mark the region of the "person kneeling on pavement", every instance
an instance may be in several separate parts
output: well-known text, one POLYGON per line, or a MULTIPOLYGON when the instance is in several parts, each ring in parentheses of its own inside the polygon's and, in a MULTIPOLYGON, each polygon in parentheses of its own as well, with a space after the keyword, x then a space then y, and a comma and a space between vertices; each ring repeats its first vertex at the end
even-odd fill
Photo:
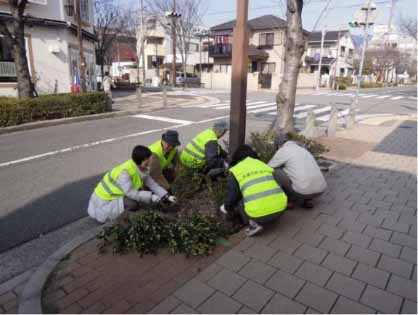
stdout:
POLYGON ((314 157, 310 152, 293 141, 289 141, 285 133, 281 132, 279 136, 275 140, 275 146, 277 151, 268 164, 275 169, 274 176, 289 198, 288 209, 294 208, 294 202, 301 201, 304 208, 313 208, 312 200, 322 194, 325 190, 327 186, 325 179, 314 157))
POLYGON ((229 129, 228 123, 225 121, 219 121, 214 124, 212 128, 206 130, 197 135, 185 148, 180 155, 181 162, 186 168, 197 170, 211 177, 216 177, 224 174, 228 166, 226 161, 227 157, 227 154, 218 143, 218 139, 222 138, 229 129))
POLYGON ((230 173, 224 205, 221 206, 220 212, 227 213, 237 207, 242 221, 247 226, 246 233, 249 236, 255 235, 263 229, 263 225, 276 221, 287 207, 287 197, 273 177, 273 169, 263 162, 259 160, 257 155, 252 148, 247 145, 242 145, 237 149, 232 158, 230 173))
POLYGON ((89 216, 101 223, 108 221, 112 221, 119 217, 125 211, 135 212, 139 210, 140 203, 150 204, 153 203, 176 203, 176 197, 170 196, 167 191, 155 182, 148 174, 148 166, 151 155, 151 151, 145 146, 138 145, 133 150, 131 159, 117 166, 105 174, 102 180, 96 187, 89 201, 88 212, 89 216), (143 187, 147 187, 151 191, 145 191, 143 187))
POLYGON ((170 190, 170 183, 174 182, 176 174, 175 170, 179 160, 178 147, 180 144, 178 132, 174 130, 168 130, 162 135, 162 139, 149 146, 152 153, 149 164, 150 176, 163 188, 168 191, 170 190))

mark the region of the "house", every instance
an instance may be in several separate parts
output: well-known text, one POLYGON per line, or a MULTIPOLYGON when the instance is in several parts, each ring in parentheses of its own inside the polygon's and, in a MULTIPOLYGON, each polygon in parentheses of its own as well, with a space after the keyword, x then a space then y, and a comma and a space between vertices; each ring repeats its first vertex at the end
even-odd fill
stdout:
MULTIPOLYGON (((281 80, 283 72, 285 47, 286 21, 274 15, 264 15, 248 21, 249 33, 248 62, 248 79, 247 86, 248 90, 267 89, 277 89, 281 80)), ((232 46, 233 28, 235 25, 235 20, 234 20, 210 28, 212 39, 212 43, 209 47, 209 57, 213 58, 213 68, 211 72, 207 74, 203 73, 202 80, 206 87, 213 88, 230 88, 231 84, 232 56, 232 46)))
MULTIPOLYGON (((25 12, 27 17, 25 25, 25 35, 28 61, 31 76, 38 94, 59 93, 70 92, 74 77, 78 73, 79 53, 76 22, 74 17, 75 5, 74 0, 29 0, 25 12)), ((81 0, 81 15, 83 26, 83 44, 86 63, 86 72, 87 86, 90 91, 96 89, 96 65, 95 46, 96 38, 93 32, 93 0, 81 0)), ((11 53, 11 44, 0 34, 0 95, 17 96, 16 85, 17 87, 16 72, 13 57, 11 53)), ((0 19, 10 21, 11 17, 7 0, 0 0, 0 19)))
MULTIPOLYGON (((146 25, 143 30, 139 29, 138 51, 141 49, 141 38, 145 37, 144 51, 145 61, 145 66, 141 57, 140 62, 140 68, 144 70, 147 83, 151 82, 158 84, 163 79, 168 80, 171 72, 171 67, 173 60, 171 35, 170 28, 162 25, 162 21, 157 17, 149 16, 146 21, 146 25)), ((196 36, 192 36, 187 39, 185 52, 181 52, 177 45, 175 60, 177 72, 183 72, 183 59, 185 56, 186 62, 185 72, 194 74, 200 68, 200 62, 206 69, 210 67, 211 61, 208 56, 207 50, 203 51, 205 40, 196 36)))
POLYGON ((321 80, 321 85, 327 86, 337 77, 351 77, 353 73, 353 66, 355 50, 354 42, 349 31, 347 30, 343 30, 339 31, 327 31, 325 34, 323 46, 323 51, 322 56, 320 55, 321 49, 322 32, 314 32, 310 33, 307 43, 307 50, 303 62, 304 72, 309 73, 313 73, 317 76, 320 58, 321 57, 321 76, 330 78, 330 80, 321 80))

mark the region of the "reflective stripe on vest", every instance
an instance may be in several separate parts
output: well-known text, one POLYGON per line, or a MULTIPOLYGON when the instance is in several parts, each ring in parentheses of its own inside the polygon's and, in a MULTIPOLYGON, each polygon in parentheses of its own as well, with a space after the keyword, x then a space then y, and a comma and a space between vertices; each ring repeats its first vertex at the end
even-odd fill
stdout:
POLYGON ((255 218, 265 216, 283 211, 287 205, 287 197, 273 177, 273 169, 266 164, 259 160, 251 158, 247 158, 230 169, 231 172, 238 182, 243 198, 245 211, 249 217, 255 218))
POLYGON ((106 200, 114 200, 122 197, 125 195, 117 180, 120 175, 123 171, 127 171, 131 178, 133 187, 138 190, 142 187, 142 182, 137 166, 133 160, 129 160, 117 166, 110 171, 105 174, 101 182, 95 187, 95 192, 101 199, 106 200))
POLYGON ((211 141, 216 141, 218 140, 215 132, 211 129, 207 129, 199 134, 190 142, 187 145, 181 154, 180 159, 183 165, 190 168, 199 168, 204 167, 206 162, 205 157, 205 148, 207 143, 211 141))
POLYGON ((158 141, 149 146, 149 148, 153 153, 157 155, 160 161, 161 170, 164 170, 168 168, 172 162, 174 158, 177 153, 177 148, 173 148, 169 153, 167 159, 166 157, 163 150, 162 143, 161 141, 158 141))

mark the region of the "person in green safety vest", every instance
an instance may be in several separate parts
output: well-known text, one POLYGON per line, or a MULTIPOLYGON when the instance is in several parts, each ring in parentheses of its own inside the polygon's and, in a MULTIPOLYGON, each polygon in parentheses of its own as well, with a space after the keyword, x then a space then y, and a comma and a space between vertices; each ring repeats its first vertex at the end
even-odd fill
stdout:
POLYGON ((243 223, 248 226, 245 233, 249 236, 252 236, 258 233, 263 229, 263 225, 276 221, 287 207, 287 196, 273 177, 274 169, 258 159, 257 153, 248 145, 240 145, 232 157, 229 180, 227 186, 227 192, 225 198, 225 203, 220 207, 220 211, 225 214, 237 208, 243 223))
POLYGON ((178 146, 180 146, 179 135, 177 131, 173 130, 167 130, 162 136, 161 140, 156 141, 156 142, 149 146, 149 148, 152 152, 151 158, 149 163, 150 175, 159 185, 168 191, 170 190, 170 183, 174 182, 176 174, 176 167, 178 164, 179 159, 178 146))
POLYGON ((188 168, 197 170, 209 175, 214 174, 224 174, 227 167, 227 152, 222 149, 218 142, 218 140, 224 136, 229 129, 229 125, 225 120, 214 122, 213 127, 200 133, 190 142, 186 146, 182 151, 180 157, 181 163, 188 168))
POLYGON ((176 203, 176 197, 170 196, 167 191, 156 183, 149 175, 148 165, 151 155, 151 151, 145 146, 138 145, 133 149, 131 159, 130 159, 108 171, 96 187, 89 201, 88 212, 89 216, 102 223, 115 220, 124 212, 133 212, 138 211, 140 207, 140 203, 150 204, 151 203, 176 203), (146 186, 150 191, 143 190, 146 186))

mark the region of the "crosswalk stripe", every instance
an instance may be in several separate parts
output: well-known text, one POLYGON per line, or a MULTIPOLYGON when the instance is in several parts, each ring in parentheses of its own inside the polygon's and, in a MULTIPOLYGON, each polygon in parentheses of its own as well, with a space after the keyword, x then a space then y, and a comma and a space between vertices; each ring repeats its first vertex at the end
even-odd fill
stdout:
POLYGON ((390 95, 385 95, 377 97, 377 99, 382 99, 390 97, 390 95))
MULTIPOLYGON (((298 112, 308 109, 314 108, 318 106, 316 105, 301 105, 303 106, 299 106, 295 107, 294 111, 295 113, 298 112)), ((277 113, 277 111, 273 111, 275 112, 267 113, 267 115, 274 115, 274 117, 277 113)))
POLYGON ((417 97, 416 97, 410 96, 412 97, 408 97, 413 100, 417 100, 417 97))
POLYGON ((277 110, 277 106, 275 105, 273 106, 272 106, 265 108, 257 109, 248 111, 248 113, 255 113, 266 112, 274 110, 277 110))
MULTIPOLYGON (((330 111, 332 107, 330 106, 326 106, 328 107, 322 107, 324 108, 317 109, 312 112, 315 114, 317 114, 330 111)), ((294 115, 295 118, 303 118, 307 117, 308 113, 309 112, 305 112, 298 114, 294 115)))
MULTIPOLYGON (((217 110, 228 109, 230 108, 230 104, 226 105, 225 107, 225 105, 221 106, 213 106, 212 108, 216 109, 217 110)), ((247 108, 250 105, 254 105, 258 104, 265 103, 265 101, 258 101, 254 102, 247 102, 247 108)))
POLYGON ((265 103, 260 105, 253 105, 247 106, 247 109, 253 109, 267 107, 273 105, 277 104, 275 103, 277 102, 273 102, 269 103, 265 103))
POLYGON ((403 96, 399 96, 395 97, 392 97, 391 100, 396 100, 403 99, 403 96))
POLYGON ((180 120, 167 117, 156 116, 152 116, 148 115, 139 114, 137 115, 133 115, 132 117, 145 119, 154 120, 172 123, 186 125, 192 124, 193 123, 192 121, 180 120))
MULTIPOLYGON (((330 114, 327 114, 316 118, 316 120, 323 121, 328 121, 330 118, 330 114)), ((339 111, 337 116, 340 117, 342 117, 348 115, 349 111, 349 109, 344 109, 346 110, 339 111)))
POLYGON ((377 96, 378 95, 372 94, 368 94, 361 96, 364 98, 369 98, 377 96))

